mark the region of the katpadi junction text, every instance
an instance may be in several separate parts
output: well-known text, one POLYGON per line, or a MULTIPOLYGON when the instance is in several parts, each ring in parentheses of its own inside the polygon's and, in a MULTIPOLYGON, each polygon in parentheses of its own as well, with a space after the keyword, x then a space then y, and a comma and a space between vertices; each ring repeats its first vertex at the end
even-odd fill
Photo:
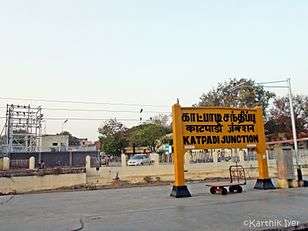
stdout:
POLYGON ((259 142, 259 138, 256 130, 256 115, 254 111, 236 110, 232 110, 222 113, 209 113, 187 112, 183 112, 181 119, 183 123, 183 142, 185 146, 194 145, 201 145, 234 144, 255 144, 259 142))

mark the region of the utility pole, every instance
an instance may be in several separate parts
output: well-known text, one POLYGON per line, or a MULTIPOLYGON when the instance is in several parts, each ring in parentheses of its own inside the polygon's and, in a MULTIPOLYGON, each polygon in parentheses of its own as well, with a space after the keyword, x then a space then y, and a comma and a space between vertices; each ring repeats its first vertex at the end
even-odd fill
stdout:
POLYGON ((297 168, 297 172, 298 180, 299 184, 302 180, 303 181, 302 173, 300 164, 299 163, 299 158, 298 147, 297 138, 296 125, 294 112, 293 103, 293 99, 292 101, 293 95, 292 97, 291 82, 289 77, 287 80, 289 91, 289 96, 290 110, 291 116, 292 130, 294 147, 295 157, 297 168))
MULTIPOLYGON (((298 182, 300 185, 303 180, 301 167, 299 161, 299 157, 297 140, 296 123, 294 112, 293 104, 291 82, 290 78, 289 78, 285 80, 272 81, 268 82, 257 83, 258 85, 269 88, 283 88, 288 89, 288 95, 290 107, 290 115, 291 119, 292 131, 294 147, 294 154, 296 163, 297 171, 298 182), (279 83, 287 83, 287 85, 272 85, 268 86, 267 84, 276 84, 279 83)), ((228 90, 231 91, 240 87, 246 84, 247 83, 242 83, 238 85, 228 90)))

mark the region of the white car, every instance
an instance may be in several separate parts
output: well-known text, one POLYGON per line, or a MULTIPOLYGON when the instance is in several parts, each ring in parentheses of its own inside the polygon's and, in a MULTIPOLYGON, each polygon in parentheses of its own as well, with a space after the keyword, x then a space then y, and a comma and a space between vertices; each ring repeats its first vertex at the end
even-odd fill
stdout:
POLYGON ((151 164, 151 160, 150 159, 147 155, 143 154, 137 154, 133 156, 128 160, 128 163, 127 161, 128 166, 134 166, 149 165, 151 164))

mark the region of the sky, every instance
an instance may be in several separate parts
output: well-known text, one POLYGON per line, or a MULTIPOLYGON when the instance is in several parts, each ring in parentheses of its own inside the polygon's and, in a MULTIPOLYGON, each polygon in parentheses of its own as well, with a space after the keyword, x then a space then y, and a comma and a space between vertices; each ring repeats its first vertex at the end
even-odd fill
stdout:
MULTIPOLYGON (((293 94, 306 94, 308 86, 306 74, 308 70, 308 1, 277 1, 233 1, 229 0, 223 1, 140 0, 105 1, 101 0, 55 0, 49 1, 27 0, 18 0, 8 1, 2 0, 0 10, 0 117, 4 117, 6 104, 29 104, 46 108, 108 110, 117 112, 92 112, 43 110, 45 118, 120 118, 128 126, 137 125, 140 117, 145 120, 158 114, 170 112, 172 105, 178 97, 182 106, 189 106, 198 102, 200 95, 216 87, 218 83, 233 78, 251 78, 257 82, 272 81, 291 78, 293 94), (7 100, 6 97, 95 102, 110 104, 82 104, 41 102, 25 100, 7 100), (135 104, 133 105, 114 105, 112 104, 135 104), (141 107, 145 110, 140 113, 141 107)), ((55 133, 68 130, 77 136, 95 140, 98 135, 97 131, 103 120, 83 121, 74 121, 69 119, 67 123, 62 120, 44 122, 43 133, 55 133)), ((280 95, 286 95, 286 90, 270 89, 280 95)), ((4 126, 5 120, 0 118, 0 129, 4 126)))

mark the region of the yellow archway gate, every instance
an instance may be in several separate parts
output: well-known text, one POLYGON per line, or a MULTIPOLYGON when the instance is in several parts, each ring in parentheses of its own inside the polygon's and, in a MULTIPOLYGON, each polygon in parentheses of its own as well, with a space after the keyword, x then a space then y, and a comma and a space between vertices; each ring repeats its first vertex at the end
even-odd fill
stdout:
POLYGON ((184 172, 184 155, 186 150, 195 149, 208 149, 231 148, 243 148, 256 147, 259 172, 259 176, 255 186, 256 189, 275 189, 269 176, 266 154, 266 146, 264 130, 263 112, 261 107, 249 108, 206 107, 181 107, 179 103, 172 106, 173 126, 173 135, 174 155, 173 159, 174 165, 175 180, 171 194, 171 196, 177 197, 190 197, 191 195, 185 183, 184 172))

